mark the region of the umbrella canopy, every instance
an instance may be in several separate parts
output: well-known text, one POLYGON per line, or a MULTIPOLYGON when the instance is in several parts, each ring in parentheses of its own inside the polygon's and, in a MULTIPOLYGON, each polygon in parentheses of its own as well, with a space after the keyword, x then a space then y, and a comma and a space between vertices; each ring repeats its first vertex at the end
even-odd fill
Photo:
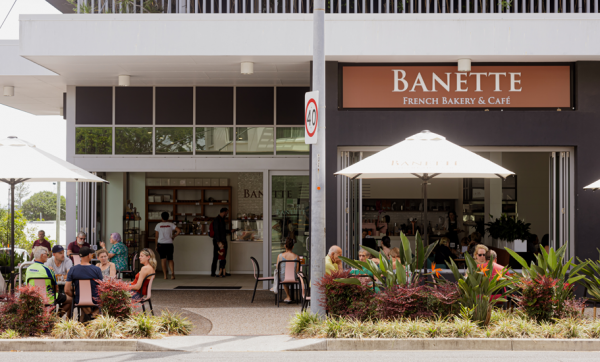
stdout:
POLYGON ((590 189, 594 191, 600 189, 600 180, 599 180, 583 188, 586 189, 590 189))
POLYGON ((514 173, 476 154, 450 142, 444 137, 426 130, 407 138, 397 144, 368 157, 361 161, 335 173, 337 175, 343 175, 353 179, 370 179, 419 178, 423 181, 424 219, 424 236, 427 241, 427 182, 433 178, 505 178, 514 173))
POLYGON ((2 167, 0 167, 0 180, 9 183, 19 180, 30 182, 106 182, 106 181, 82 169, 56 157, 38 148, 33 144, 15 137, 10 137, 0 141, 0 158, 2 161, 2 167))
MULTIPOLYGON (((14 191, 15 185, 24 182, 54 182, 58 181, 67 182, 106 182, 106 181, 82 169, 56 157, 38 148, 34 145, 30 143, 13 136, 0 140, 0 160, 2 160, 2 165, 0 168, 0 181, 7 183, 11 186, 11 266, 14 274, 14 191)), ((11 278, 11 284, 14 288, 14 278, 11 278)))
POLYGON ((351 178, 370 179, 399 178, 463 178, 494 178, 498 177, 505 178, 514 173, 468 150, 450 142, 444 137, 428 131, 422 131, 397 144, 375 154, 336 173, 338 175, 343 175, 351 178))

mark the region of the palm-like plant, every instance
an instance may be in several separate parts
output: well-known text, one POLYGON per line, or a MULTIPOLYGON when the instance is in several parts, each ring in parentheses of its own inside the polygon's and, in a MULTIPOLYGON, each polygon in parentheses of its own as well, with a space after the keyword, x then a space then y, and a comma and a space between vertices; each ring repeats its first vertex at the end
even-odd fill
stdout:
MULTIPOLYGON (((578 281, 582 285, 587 289, 587 293, 596 301, 600 301, 600 261, 595 261, 588 259, 581 261, 578 257, 578 261, 582 264, 586 265, 580 269, 581 274, 585 277, 578 281)), ((600 249, 597 249, 599 253, 600 256, 600 249)))
MULTIPOLYGON (((346 264, 359 270, 364 270, 370 272, 373 276, 373 281, 378 280, 382 283, 385 288, 391 288, 396 285, 411 285, 423 275, 427 275, 431 273, 424 273, 423 265, 437 244, 437 241, 426 248, 418 231, 415 237, 416 247, 416 255, 413 256, 409 240, 402 232, 401 235, 402 247, 400 251, 399 259, 394 264, 381 253, 367 247, 361 245, 361 247, 379 259, 379 265, 371 260, 364 262, 354 260, 343 257, 340 257, 346 264), (396 270, 394 273, 394 266, 396 270)), ((360 285, 360 281, 355 278, 343 278, 335 281, 351 284, 360 285)))
POLYGON ((465 254, 465 260, 468 271, 465 277, 459 273, 458 268, 454 261, 450 260, 450 267, 461 291, 461 297, 459 300, 460 304, 472 312, 472 319, 481 324, 488 325, 492 307, 497 303, 506 301, 505 297, 511 290, 512 280, 504 274, 504 270, 496 275, 492 277, 491 274, 493 270, 493 262, 491 259, 487 265, 482 265, 478 266, 476 262, 469 254, 465 254), (496 298, 492 298, 493 295, 500 295, 496 298))
POLYGON ((583 271, 590 261, 580 262, 578 265, 573 263, 573 258, 569 259, 566 263, 564 262, 566 249, 568 244, 565 244, 555 251, 552 247, 547 253, 544 248, 540 248, 541 253, 536 255, 536 259, 529 266, 524 259, 511 249, 505 248, 510 255, 522 266, 522 277, 537 280, 539 276, 544 276, 557 279, 557 283, 555 287, 555 296, 557 304, 559 315, 564 305, 565 300, 572 298, 573 294, 573 290, 572 286, 574 282, 586 283, 582 281, 588 274, 583 271), (569 277, 567 279, 567 272, 569 277))

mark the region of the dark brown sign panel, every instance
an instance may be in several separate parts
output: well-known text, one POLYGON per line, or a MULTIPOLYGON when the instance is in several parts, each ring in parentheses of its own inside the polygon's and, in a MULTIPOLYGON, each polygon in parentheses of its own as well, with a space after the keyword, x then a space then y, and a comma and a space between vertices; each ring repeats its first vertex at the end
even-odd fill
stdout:
POLYGON ((343 66, 343 108, 567 108, 571 106, 570 66, 472 66, 471 72, 458 72, 456 66, 343 66))

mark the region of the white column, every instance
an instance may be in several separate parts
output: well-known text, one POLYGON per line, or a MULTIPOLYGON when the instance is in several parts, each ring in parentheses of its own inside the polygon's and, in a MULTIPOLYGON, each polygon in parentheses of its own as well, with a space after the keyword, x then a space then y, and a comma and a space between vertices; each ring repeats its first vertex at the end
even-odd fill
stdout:
MULTIPOLYGON (((66 123, 66 146, 66 161, 74 163, 75 149, 76 97, 75 86, 67 86, 67 99, 66 110, 67 114, 66 123)), ((66 232, 65 239, 67 244, 75 240, 76 232, 76 183, 70 182, 66 184, 66 232)))
MULTIPOLYGON (((492 221, 489 215, 493 215, 494 219, 501 217, 502 211, 502 180, 498 178, 484 180, 485 194, 485 223, 492 221)), ((499 165, 502 165, 502 152, 490 152, 489 156, 489 160, 499 165)), ((492 236, 486 235, 484 242, 485 245, 497 247, 502 247, 506 245, 492 245, 492 236)))

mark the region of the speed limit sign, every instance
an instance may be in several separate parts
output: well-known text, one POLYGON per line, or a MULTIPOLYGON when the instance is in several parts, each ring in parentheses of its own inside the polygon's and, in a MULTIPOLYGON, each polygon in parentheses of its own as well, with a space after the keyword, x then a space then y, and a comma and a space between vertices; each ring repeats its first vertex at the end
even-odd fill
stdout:
POLYGON ((305 144, 317 144, 317 139, 318 113, 319 112, 318 107, 319 91, 314 91, 312 92, 307 92, 305 95, 305 144))

